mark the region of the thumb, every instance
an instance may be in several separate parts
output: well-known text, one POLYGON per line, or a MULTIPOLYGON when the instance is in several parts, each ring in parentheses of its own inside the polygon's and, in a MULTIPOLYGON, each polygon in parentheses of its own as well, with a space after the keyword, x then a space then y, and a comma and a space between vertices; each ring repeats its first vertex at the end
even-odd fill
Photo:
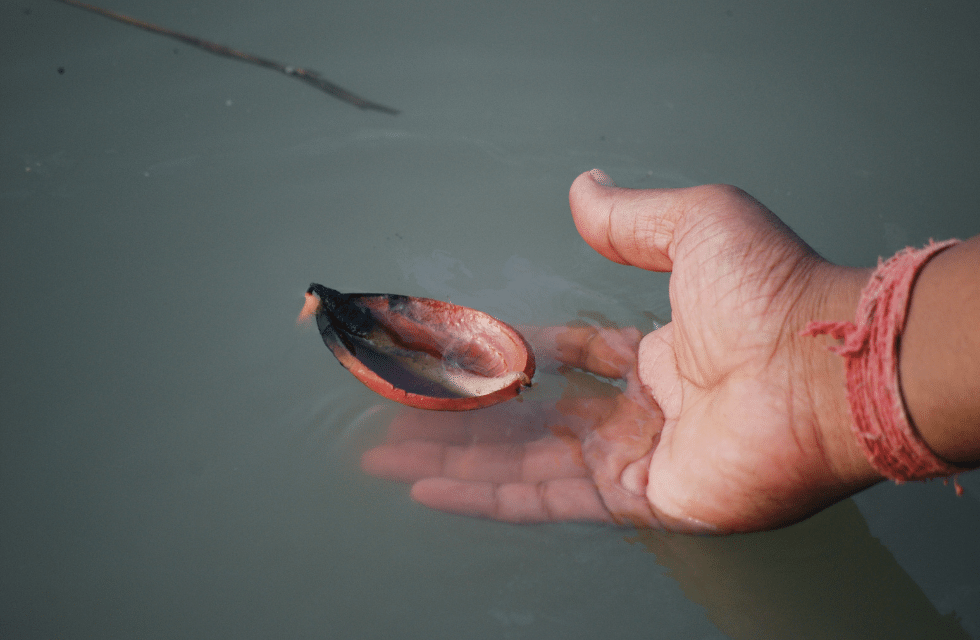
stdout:
POLYGON ((654 271, 670 271, 672 267, 671 247, 675 228, 688 205, 684 196, 685 189, 677 190, 654 189, 636 190, 616 187, 610 178, 599 169, 594 169, 578 176, 572 184, 569 195, 570 207, 577 230, 585 241, 603 256, 615 262, 654 271))
POLYGON ((572 184, 569 195, 570 207, 576 227, 585 241, 603 256, 618 263, 655 271, 671 271, 677 258, 676 251, 684 236, 693 234, 700 239, 697 244, 712 243, 712 250, 722 251, 736 233, 751 235, 757 231, 769 236, 775 231, 798 244, 803 244, 776 216, 744 191, 728 185, 705 185, 675 189, 635 189, 618 188, 602 170, 594 169, 578 176, 572 184))

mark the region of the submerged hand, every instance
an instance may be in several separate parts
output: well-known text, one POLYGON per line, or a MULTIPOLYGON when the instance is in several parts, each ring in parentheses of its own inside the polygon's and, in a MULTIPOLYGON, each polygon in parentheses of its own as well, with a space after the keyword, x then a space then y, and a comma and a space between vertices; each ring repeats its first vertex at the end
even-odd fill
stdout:
POLYGON ((643 392, 636 376, 636 354, 641 335, 636 329, 600 330, 589 328, 545 328, 529 336, 540 358, 549 356, 568 366, 628 382, 626 392, 592 377, 565 371, 571 383, 562 399, 553 404, 509 403, 474 412, 438 413, 403 410, 390 425, 388 443, 367 452, 361 461, 366 471, 374 475, 413 483, 412 497, 428 506, 448 511, 515 522, 586 520, 645 526, 662 526, 645 496, 646 472, 664 421, 658 406, 643 392))
MULTIPOLYGON (((413 498, 436 508, 515 521, 586 519, 632 523, 688 531, 721 532, 769 529, 790 523, 879 480, 851 435, 841 359, 825 350, 825 340, 797 336, 806 321, 850 319, 869 270, 840 268, 823 260, 762 205, 740 190, 719 185, 675 190, 630 190, 607 186, 605 175, 586 173, 574 182, 569 200, 577 228, 591 246, 611 260, 649 270, 670 272, 671 323, 643 337, 629 331, 553 335, 559 361, 604 375, 626 377, 627 392, 609 398, 564 399, 538 427, 537 439, 526 442, 485 442, 457 429, 450 442, 411 438, 367 452, 363 463, 368 472, 415 482, 413 498)), ((464 423, 486 419, 475 415, 442 419, 464 423)))

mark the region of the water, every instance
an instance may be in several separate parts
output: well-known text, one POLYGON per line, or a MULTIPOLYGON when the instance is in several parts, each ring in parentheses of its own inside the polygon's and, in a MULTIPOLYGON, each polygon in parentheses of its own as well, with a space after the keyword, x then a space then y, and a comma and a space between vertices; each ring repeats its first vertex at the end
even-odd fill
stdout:
POLYGON ((623 186, 678 186, 724 181, 745 187, 830 260, 865 266, 907 244, 977 233, 977 9, 971 4, 822 3, 817 6, 714 1, 676 4, 512 3, 462 9, 453 3, 155 3, 133 0, 110 8, 288 63, 308 66, 351 90, 404 111, 396 117, 356 110, 283 76, 221 58, 51 2, 27 0, 0 4, 0 168, 3 390, 0 406, 0 636, 7 638, 337 637, 524 638, 980 637, 980 478, 963 475, 964 498, 939 484, 875 487, 805 523, 777 532, 716 540, 631 532, 579 524, 520 527, 433 513, 410 502, 404 486, 367 477, 359 470, 359 453, 381 440, 397 411, 360 386, 331 357, 314 331, 294 324, 309 281, 344 290, 421 295, 475 307, 516 325, 602 319, 647 329, 669 315, 665 277, 607 263, 579 240, 568 214, 567 187, 579 172, 600 166, 623 186))

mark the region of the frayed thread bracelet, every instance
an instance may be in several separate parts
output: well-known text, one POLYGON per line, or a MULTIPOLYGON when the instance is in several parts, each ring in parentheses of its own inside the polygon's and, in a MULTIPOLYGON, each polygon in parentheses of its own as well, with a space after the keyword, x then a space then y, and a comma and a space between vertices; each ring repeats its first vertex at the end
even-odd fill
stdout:
POLYGON ((958 496, 964 491, 954 476, 969 469, 955 466, 941 459, 932 452, 911 424, 901 392, 898 367, 899 341, 904 329, 912 289, 919 272, 932 256, 960 242, 954 239, 938 243, 932 241, 922 249, 906 248, 884 262, 879 258, 878 267, 862 291, 854 322, 810 321, 801 332, 801 336, 828 335, 843 342, 828 348, 845 359, 847 395, 852 418, 852 429, 866 457, 878 473, 900 484, 906 481, 951 476, 958 496))

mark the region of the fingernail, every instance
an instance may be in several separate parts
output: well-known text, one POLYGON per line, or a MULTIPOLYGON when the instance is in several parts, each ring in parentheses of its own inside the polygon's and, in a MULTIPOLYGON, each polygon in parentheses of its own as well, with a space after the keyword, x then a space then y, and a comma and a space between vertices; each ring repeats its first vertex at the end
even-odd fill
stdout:
POLYGON ((605 172, 598 168, 594 168, 589 172, 595 181, 599 184, 603 186, 612 187, 616 187, 615 183, 605 172))

